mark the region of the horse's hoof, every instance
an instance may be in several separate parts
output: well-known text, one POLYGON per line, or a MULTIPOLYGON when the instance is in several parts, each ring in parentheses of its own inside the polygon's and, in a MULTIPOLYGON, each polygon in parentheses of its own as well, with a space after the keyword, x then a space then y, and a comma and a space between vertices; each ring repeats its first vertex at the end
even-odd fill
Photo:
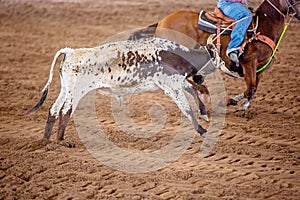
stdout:
POLYGON ((206 121, 207 122, 209 122, 209 119, 207 115, 201 115, 198 117, 206 121))
POLYGON ((228 98, 227 96, 227 105, 235 105, 242 104, 240 103, 244 101, 247 100, 244 96, 243 92, 242 94, 236 96, 232 98, 228 98))
POLYGON ((231 98, 232 99, 228 99, 227 102, 228 107, 230 105, 234 105, 234 106, 238 104, 238 101, 235 100, 231 98))
POLYGON ((244 111, 248 110, 248 109, 250 106, 250 101, 246 98, 243 99, 238 102, 238 110, 244 111))

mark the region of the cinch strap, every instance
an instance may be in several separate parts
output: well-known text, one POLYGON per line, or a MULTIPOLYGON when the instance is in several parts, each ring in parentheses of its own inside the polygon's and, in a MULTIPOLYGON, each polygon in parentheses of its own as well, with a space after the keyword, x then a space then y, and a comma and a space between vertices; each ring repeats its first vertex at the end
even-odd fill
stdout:
POLYGON ((272 61, 274 56, 275 56, 275 54, 277 50, 284 35, 287 29, 288 25, 289 24, 286 24, 282 33, 276 46, 275 49, 274 49, 272 54, 270 58, 266 64, 262 67, 261 68, 256 70, 256 73, 258 73, 262 71, 267 68, 272 61))

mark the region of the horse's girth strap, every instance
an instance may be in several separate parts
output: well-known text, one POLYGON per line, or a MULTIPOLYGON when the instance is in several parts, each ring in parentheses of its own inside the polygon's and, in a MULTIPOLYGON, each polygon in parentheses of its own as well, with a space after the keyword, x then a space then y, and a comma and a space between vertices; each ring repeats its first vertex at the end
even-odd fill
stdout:
POLYGON ((273 52, 274 50, 276 45, 273 40, 266 36, 262 35, 257 35, 254 39, 261 41, 269 46, 272 50, 273 52))
POLYGON ((252 42, 253 40, 257 40, 262 42, 268 45, 272 50, 273 52, 276 46, 275 42, 271 39, 268 37, 264 35, 262 35, 259 33, 258 33, 253 36, 254 37, 249 38, 248 42, 252 42))

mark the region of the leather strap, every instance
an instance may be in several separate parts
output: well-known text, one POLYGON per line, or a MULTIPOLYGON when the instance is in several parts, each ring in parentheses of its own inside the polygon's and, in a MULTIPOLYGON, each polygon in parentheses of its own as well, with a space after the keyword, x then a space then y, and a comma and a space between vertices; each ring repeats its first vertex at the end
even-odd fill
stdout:
POLYGON ((253 36, 253 37, 248 40, 248 42, 252 42, 254 40, 258 40, 268 45, 272 50, 273 52, 274 50, 276 45, 274 41, 268 37, 264 35, 262 35, 259 33, 257 33, 257 34, 253 36))
POLYGON ((272 50, 273 51, 274 50, 276 45, 273 40, 268 37, 264 35, 258 35, 256 39, 255 37, 255 39, 263 42, 268 45, 269 45, 269 46, 272 50))
POLYGON ((218 20, 217 25, 217 43, 216 44, 218 53, 220 56, 221 48, 221 39, 220 35, 221 31, 221 20, 218 20))

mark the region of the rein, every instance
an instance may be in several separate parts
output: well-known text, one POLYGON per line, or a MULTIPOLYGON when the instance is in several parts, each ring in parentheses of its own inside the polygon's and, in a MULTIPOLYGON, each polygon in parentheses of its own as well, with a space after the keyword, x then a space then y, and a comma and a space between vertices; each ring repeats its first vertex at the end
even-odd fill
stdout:
MULTIPOLYGON (((290 14, 290 16, 289 21, 285 24, 284 28, 276 45, 275 46, 275 42, 268 37, 263 35, 260 35, 260 33, 256 33, 256 31, 254 31, 254 36, 245 41, 241 46, 242 47, 238 50, 242 53, 243 49, 247 44, 248 43, 253 41, 251 40, 258 40, 266 44, 272 49, 272 53, 269 59, 265 65, 256 70, 256 73, 259 73, 266 69, 271 63, 275 55, 280 44, 293 16, 297 14, 295 13, 294 14, 290 14)), ((287 5, 287 14, 285 14, 275 5, 269 0, 265 1, 270 4, 284 19, 288 18, 289 14, 289 10, 291 9, 295 12, 295 10, 294 6, 300 2, 297 2, 293 4, 290 3, 289 0, 284 0, 287 5)), ((248 17, 246 17, 236 21, 230 25, 221 32, 217 32, 219 33, 214 37, 213 42, 218 39, 220 39, 220 37, 224 32, 237 23, 246 19, 248 17)), ((218 52, 220 52, 220 43, 218 47, 218 52)), ((258 17, 257 20, 256 24, 258 24, 258 17)))
POLYGON ((288 1, 290 0, 285 0, 286 3, 288 7, 288 14, 291 7, 294 12, 295 12, 294 15, 296 15, 296 10, 294 6, 298 4, 299 3, 300 3, 300 2, 294 2, 296 3, 292 4, 288 1))
POLYGON ((270 0, 266 0, 277 12, 285 18, 286 16, 287 15, 283 14, 283 12, 278 9, 270 0))
MULTIPOLYGON (((300 3, 300 2, 297 2, 293 4, 290 3, 289 0, 285 0, 286 5, 287 3, 287 8, 288 10, 286 15, 279 9, 269 0, 266 0, 277 12, 285 18, 286 18, 287 14, 288 15, 290 8, 295 12, 297 11, 296 10, 294 7, 296 4, 300 3)), ((294 14, 295 15, 297 13, 294 13, 294 14)))

